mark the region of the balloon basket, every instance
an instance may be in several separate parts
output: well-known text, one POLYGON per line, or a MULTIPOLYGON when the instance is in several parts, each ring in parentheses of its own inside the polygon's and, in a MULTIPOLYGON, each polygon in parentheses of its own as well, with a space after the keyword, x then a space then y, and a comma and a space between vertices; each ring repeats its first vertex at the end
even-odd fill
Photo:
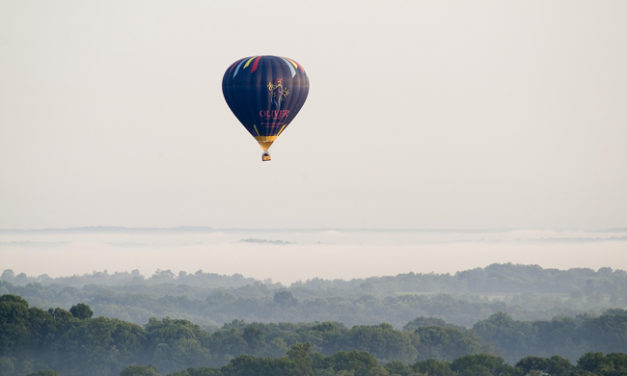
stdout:
POLYGON ((269 161, 271 160, 271 156, 269 152, 264 152, 262 155, 262 161, 269 161))

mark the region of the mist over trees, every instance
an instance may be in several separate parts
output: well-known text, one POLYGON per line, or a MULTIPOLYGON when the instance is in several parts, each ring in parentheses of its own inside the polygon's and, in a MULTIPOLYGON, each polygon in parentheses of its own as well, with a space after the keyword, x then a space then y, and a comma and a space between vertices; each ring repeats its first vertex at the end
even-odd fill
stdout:
POLYGON ((334 321, 350 325, 370 325, 387 322, 398 329, 418 316, 439 318, 456 325, 469 327, 497 312, 504 312, 518 320, 549 320, 559 315, 574 316, 587 313, 599 313, 612 308, 627 309, 627 272, 608 268, 558 270, 529 265, 496 264, 452 274, 401 274, 396 276, 355 279, 349 281, 313 279, 285 286, 269 281, 259 281, 239 275, 225 276, 199 271, 194 273, 159 271, 147 278, 137 271, 118 273, 96 272, 88 275, 54 278, 45 275, 32 277, 6 269, 0 278, 0 294, 14 294, 24 297, 34 306, 43 308, 55 306, 68 308, 79 301, 90 306, 96 316, 113 317, 143 325, 152 317, 174 317, 190 320, 204 327, 218 327, 235 319, 251 322, 297 322, 334 321))
POLYGON ((627 272, 610 268, 558 270, 525 265, 497 264, 453 274, 405 274, 345 281, 316 279, 285 285, 268 281, 259 281, 239 275, 225 276, 199 271, 192 274, 164 270, 146 278, 137 271, 118 273, 96 272, 88 275, 54 278, 44 275, 35 277, 5 269, 0 278, 0 375, 22 376, 31 375, 164 375, 170 373, 178 376, 293 375, 347 376, 502 375, 625 375, 627 340, 627 272))

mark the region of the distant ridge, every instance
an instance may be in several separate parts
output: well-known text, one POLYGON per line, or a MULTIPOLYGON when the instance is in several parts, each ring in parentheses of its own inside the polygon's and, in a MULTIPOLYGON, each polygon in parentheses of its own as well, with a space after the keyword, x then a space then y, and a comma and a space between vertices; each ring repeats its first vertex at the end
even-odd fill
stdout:
POLYGON ((614 233, 627 232, 627 227, 618 227, 594 229, 566 228, 512 228, 507 227, 499 228, 423 228, 401 227, 397 228, 387 227, 378 228, 374 227, 264 227, 257 228, 251 227, 226 227, 192 226, 152 227, 101 226, 77 226, 73 227, 54 227, 32 228, 0 228, 0 233, 59 232, 148 232, 210 232, 214 231, 235 232, 339 232, 351 233, 360 232, 387 233, 464 233, 468 234, 491 233, 503 233, 519 231, 552 231, 556 233, 575 231, 579 231, 595 233, 614 233))
POLYGON ((211 227, 205 226, 187 226, 165 227, 135 227, 113 226, 82 226, 80 227, 56 228, 22 229, 0 229, 0 233, 33 233, 37 232, 42 233, 63 233, 70 232, 74 233, 78 232, 89 233, 111 233, 128 232, 132 233, 143 232, 210 232, 215 230, 211 227))

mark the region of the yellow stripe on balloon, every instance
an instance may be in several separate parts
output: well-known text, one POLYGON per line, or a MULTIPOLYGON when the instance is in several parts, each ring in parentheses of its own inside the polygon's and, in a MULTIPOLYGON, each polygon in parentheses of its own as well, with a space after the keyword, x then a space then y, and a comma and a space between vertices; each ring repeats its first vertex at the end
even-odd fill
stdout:
POLYGON ((288 58, 286 58, 288 61, 292 63, 295 69, 298 69, 298 64, 296 63, 292 60, 288 58))
POLYGON ((259 142, 272 142, 276 140, 278 136, 255 136, 255 139, 259 142))
POLYGON ((255 124, 253 124, 254 129, 258 137, 259 135, 260 137, 260 134, 255 124))
POLYGON ((247 61, 243 67, 243 69, 246 69, 248 67, 252 60, 255 60, 253 59, 257 56, 254 56, 252 57, 247 61))
POLYGON ((275 140, 276 140, 277 136, 256 136, 255 138, 259 144, 262 149, 262 150, 267 151, 271 146, 275 140))
POLYGON ((287 125, 288 124, 283 124, 283 126, 282 126, 277 134, 277 136, 281 134, 287 125))

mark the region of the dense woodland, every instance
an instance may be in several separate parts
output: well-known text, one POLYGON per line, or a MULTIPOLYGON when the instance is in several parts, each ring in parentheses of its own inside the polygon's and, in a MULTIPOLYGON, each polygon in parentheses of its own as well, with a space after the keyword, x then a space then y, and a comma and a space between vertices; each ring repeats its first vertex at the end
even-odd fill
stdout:
POLYGON ((557 316, 574 316, 591 313, 598 314, 613 308, 627 309, 627 272, 608 268, 558 270, 529 265, 495 264, 490 266, 451 274, 405 274, 346 281, 313 279, 286 286, 268 281, 258 281, 238 275, 226 276, 199 271, 194 274, 159 271, 149 277, 142 276, 138 271, 111 274, 104 272, 61 278, 51 278, 46 275, 31 277, 5 269, 0 278, 0 294, 20 295, 34 307, 69 307, 79 302, 87 303, 97 316, 112 317, 142 325, 153 317, 173 317, 187 319, 205 328, 217 328, 236 319, 252 322, 299 322, 332 321, 349 325, 374 325, 385 321, 398 329, 418 316, 441 318, 450 323, 470 328, 477 322, 497 312, 504 312, 518 320, 549 320, 557 316))
POLYGON ((0 375, 118 375, 145 375, 168 374, 183 376, 208 375, 216 376, 311 375, 332 376, 417 375, 613 375, 627 375, 627 310, 611 309, 598 316, 590 315, 557 318, 547 321, 519 321, 504 313, 497 313, 477 322, 469 329, 448 323, 438 318, 419 317, 405 324, 401 331, 388 324, 346 326, 336 322, 292 323, 247 323, 237 319, 211 332, 185 319, 153 318, 143 325, 106 317, 95 317, 90 305, 80 303, 73 305, 68 309, 32 307, 20 296, 4 295, 0 297, 0 375))

